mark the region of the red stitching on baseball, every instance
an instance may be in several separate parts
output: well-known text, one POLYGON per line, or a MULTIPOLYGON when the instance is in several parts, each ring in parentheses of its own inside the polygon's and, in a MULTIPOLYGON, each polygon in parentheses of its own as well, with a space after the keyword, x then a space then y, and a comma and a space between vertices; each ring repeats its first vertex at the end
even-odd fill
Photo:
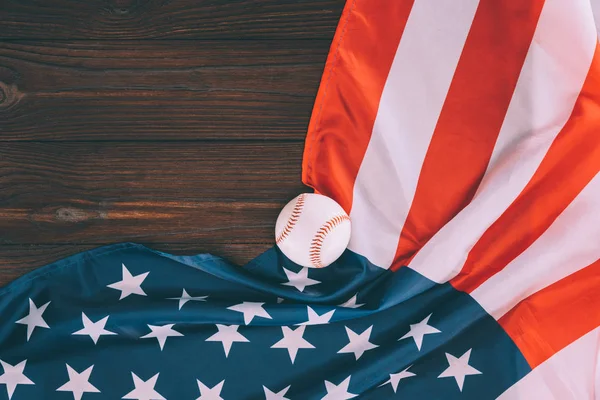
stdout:
POLYGON ((321 249, 325 238, 335 227, 339 225, 345 221, 350 221, 349 215, 341 214, 342 215, 337 215, 326 221, 323 225, 317 232, 312 240, 309 254, 312 265, 316 268, 322 268, 323 266, 321 259, 321 249))
POLYGON ((302 193, 298 198, 294 207, 291 215, 287 221, 282 231, 275 240, 277 244, 281 243, 291 232, 293 228, 298 221, 303 209, 306 195, 302 193))

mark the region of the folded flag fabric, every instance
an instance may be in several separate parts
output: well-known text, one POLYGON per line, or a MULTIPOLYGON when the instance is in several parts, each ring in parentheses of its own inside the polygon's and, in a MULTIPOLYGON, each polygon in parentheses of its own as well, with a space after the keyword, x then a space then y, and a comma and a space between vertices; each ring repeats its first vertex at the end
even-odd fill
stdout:
MULTIPOLYGON (((600 315, 600 108, 600 59, 594 11, 599 5, 596 0, 547 0, 518 2, 509 0, 421 1, 348 1, 330 52, 308 132, 303 163, 303 180, 321 193, 337 199, 349 213, 354 227, 349 248, 383 269, 399 272, 407 268, 439 284, 448 284, 471 297, 503 328, 534 370, 505 394, 512 398, 537 399, 594 399, 600 392, 600 379, 597 373, 600 315)), ((480 376, 466 377, 464 393, 480 376)))
POLYGON ((338 201, 351 216, 353 231, 349 248, 335 264, 323 269, 300 268, 274 247, 241 268, 212 255, 174 256, 131 243, 117 244, 76 255, 36 270, 0 290, 0 399, 328 399, 595 399, 600 391, 599 365, 600 327, 600 70, 596 29, 590 0, 539 0, 523 2, 504 0, 425 1, 348 0, 332 43, 308 131, 303 162, 303 182, 338 201))
POLYGON ((364 258, 349 251, 334 265, 322 270, 298 268, 273 248, 242 268, 210 255, 179 257, 157 252, 136 244, 119 244, 80 254, 45 267, 15 281, 0 294, 3 325, 0 334, 1 385, 7 387, 2 396, 17 399, 271 399, 310 399, 391 398, 396 394, 413 399, 426 392, 430 398, 482 398, 481 392, 493 399, 530 370, 520 351, 498 324, 471 297, 452 288, 450 284, 440 285, 407 268, 394 273, 374 266, 364 258))

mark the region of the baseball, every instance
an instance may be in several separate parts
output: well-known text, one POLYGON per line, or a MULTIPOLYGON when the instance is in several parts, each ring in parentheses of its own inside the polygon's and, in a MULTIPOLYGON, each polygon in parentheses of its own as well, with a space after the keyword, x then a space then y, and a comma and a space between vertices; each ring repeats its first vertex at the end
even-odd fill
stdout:
POLYGON ((339 204, 329 197, 319 194, 303 193, 292 200, 284 207, 277 218, 275 233, 276 244, 287 257, 295 263, 305 267, 320 268, 328 266, 341 256, 349 243, 351 231, 351 224, 349 216, 339 204))

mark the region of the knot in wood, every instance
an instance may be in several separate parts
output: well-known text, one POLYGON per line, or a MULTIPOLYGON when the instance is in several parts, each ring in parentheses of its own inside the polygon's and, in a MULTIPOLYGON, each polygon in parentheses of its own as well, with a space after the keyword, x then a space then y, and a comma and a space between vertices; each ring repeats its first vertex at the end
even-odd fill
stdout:
POLYGON ((111 7, 112 13, 119 15, 127 15, 132 14, 144 5, 145 2, 138 0, 113 0, 111 7))
POLYGON ((7 84, 4 82, 0 81, 0 109, 4 108, 5 109, 10 107, 17 103, 24 95, 18 91, 16 84, 7 84))
POLYGON ((62 207, 56 210, 56 216, 57 220, 68 222, 81 222, 90 219, 89 213, 83 210, 71 207, 62 207))

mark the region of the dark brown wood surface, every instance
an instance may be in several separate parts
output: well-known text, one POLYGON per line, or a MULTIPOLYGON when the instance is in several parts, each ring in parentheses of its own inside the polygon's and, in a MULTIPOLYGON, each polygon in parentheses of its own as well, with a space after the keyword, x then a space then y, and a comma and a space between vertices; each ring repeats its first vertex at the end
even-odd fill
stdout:
POLYGON ((170 38, 203 39, 244 39, 253 38, 276 39, 290 38, 331 39, 344 3, 342 0, 84 0, 0 0, 0 38, 23 39, 145 39, 170 38))
POLYGON ((67 0, 0 0, 0 286, 37 267, 78 252, 113 243, 130 241, 175 254, 212 253, 242 265, 273 245, 274 221, 281 207, 298 193, 310 190, 301 183, 301 160, 307 126, 328 51, 344 1, 256 0, 101 0, 79 1, 67 0))
POLYGON ((301 41, 259 41, 255 40, 233 41, 111 41, 32 42, 28 41, 4 42, 0 47, 0 99, 0 140, 140 140, 267 139, 303 139, 329 45, 327 40, 301 41))

